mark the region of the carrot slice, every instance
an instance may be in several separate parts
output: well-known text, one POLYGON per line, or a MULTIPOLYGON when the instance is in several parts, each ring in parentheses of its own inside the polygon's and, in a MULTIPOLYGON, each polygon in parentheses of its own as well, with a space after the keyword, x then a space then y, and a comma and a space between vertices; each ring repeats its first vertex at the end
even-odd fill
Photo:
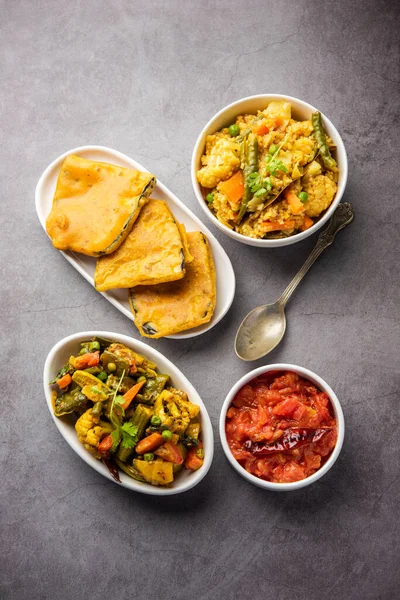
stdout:
POLYGON ((303 232, 304 231, 311 227, 314 223, 314 222, 310 217, 306 216, 305 215, 303 223, 300 228, 303 232))
POLYGON ((185 468, 192 470, 197 470, 203 465, 204 461, 202 448, 204 447, 201 441, 197 447, 192 447, 189 451, 185 461, 185 468))
POLYGON ((278 231, 281 230, 290 229, 294 228, 295 224, 294 220, 285 220, 287 221, 279 222, 281 223, 277 222, 266 221, 262 223, 262 229, 266 232, 278 231))
POLYGON ((86 367, 97 366, 99 363, 100 357, 100 353, 101 352, 97 351, 92 353, 88 353, 75 357, 72 364, 75 369, 80 370, 86 367))
POLYGON ((64 376, 57 380, 57 384, 60 389, 64 389, 65 388, 71 383, 72 379, 71 375, 67 373, 64 376))
POLYGON ((252 131, 257 135, 264 135, 268 133, 269 132, 269 128, 268 127, 265 123, 262 123, 257 125, 257 124, 252 127, 252 131))
POLYGON ((109 457, 111 447, 113 446, 113 440, 110 434, 103 438, 98 447, 98 451, 100 455, 105 457, 109 457))
POLYGON ((304 210, 304 206, 303 204, 297 195, 292 191, 287 191, 285 194, 285 198, 292 211, 295 215, 301 214, 304 210))
POLYGON ((123 396, 125 402, 122 406, 122 407, 124 411, 128 408, 135 397, 140 390, 146 382, 147 381, 141 381, 130 388, 123 396))
POLYGON ((220 184, 220 190, 228 197, 229 201, 235 203, 239 201, 243 197, 244 191, 244 183, 243 172, 239 169, 232 177, 226 181, 220 184))
POLYGON ((151 452, 162 445, 165 441, 161 434, 157 433, 154 433, 139 441, 135 448, 136 454, 143 454, 151 452))

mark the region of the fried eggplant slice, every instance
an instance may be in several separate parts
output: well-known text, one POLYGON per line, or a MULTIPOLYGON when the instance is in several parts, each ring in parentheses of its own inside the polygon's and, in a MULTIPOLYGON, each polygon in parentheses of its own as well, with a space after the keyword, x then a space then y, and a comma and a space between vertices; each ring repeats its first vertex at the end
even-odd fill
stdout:
POLYGON ((139 286, 130 290, 130 301, 135 323, 141 335, 150 338, 158 338, 196 327, 210 321, 215 308, 216 298, 216 279, 214 263, 210 246, 204 234, 200 232, 187 232, 190 253, 193 257, 193 261, 187 265, 185 278, 179 281, 152 286, 139 286))
POLYGON ((95 286, 98 291, 103 291, 114 288, 129 288, 141 285, 152 285, 179 280, 185 276, 185 253, 180 228, 176 222, 167 204, 163 200, 150 199, 143 208, 130 233, 124 242, 113 254, 102 257, 97 261, 95 273, 95 286))
POLYGON ((52 207, 46 223, 46 230, 55 248, 78 252, 91 256, 98 256, 114 252, 126 238, 157 181, 153 175, 114 165, 85 159, 76 155, 70 155, 63 162, 58 179, 52 207))

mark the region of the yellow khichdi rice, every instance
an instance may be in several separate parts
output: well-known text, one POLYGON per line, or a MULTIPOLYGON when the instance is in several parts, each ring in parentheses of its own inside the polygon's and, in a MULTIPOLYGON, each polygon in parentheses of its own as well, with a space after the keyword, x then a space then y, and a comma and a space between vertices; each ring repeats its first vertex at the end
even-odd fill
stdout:
POLYGON ((247 114, 238 116, 234 124, 206 137, 205 153, 201 159, 202 168, 197 172, 197 178, 204 191, 204 195, 210 209, 223 224, 247 237, 258 238, 275 238, 286 237, 308 229, 331 204, 337 192, 338 167, 331 153, 334 149, 333 143, 325 134, 319 112, 313 113, 311 120, 297 121, 291 117, 291 103, 283 101, 273 101, 268 104, 267 108, 256 115, 247 114))

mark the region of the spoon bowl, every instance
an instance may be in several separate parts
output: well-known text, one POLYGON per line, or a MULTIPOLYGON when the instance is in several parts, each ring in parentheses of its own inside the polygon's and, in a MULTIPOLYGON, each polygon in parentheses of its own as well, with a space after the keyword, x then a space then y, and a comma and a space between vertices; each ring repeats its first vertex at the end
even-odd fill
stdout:
POLYGON ((235 350, 238 357, 245 361, 251 361, 256 360, 273 350, 280 342, 286 330, 286 319, 283 306, 278 300, 276 303, 261 306, 254 309, 245 317, 240 326, 237 333, 235 343, 235 350))

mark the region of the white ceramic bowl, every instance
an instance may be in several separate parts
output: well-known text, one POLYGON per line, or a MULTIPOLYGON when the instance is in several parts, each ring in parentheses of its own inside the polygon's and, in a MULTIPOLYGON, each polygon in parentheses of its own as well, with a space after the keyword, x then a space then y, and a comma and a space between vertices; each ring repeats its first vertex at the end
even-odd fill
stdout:
POLYGON ((191 166, 191 175, 193 188, 198 201, 208 218, 222 231, 232 238, 247 245, 270 248, 289 245, 300 241, 315 233, 331 217, 342 197, 346 186, 348 173, 348 164, 346 151, 341 137, 332 122, 321 112, 325 130, 337 147, 336 158, 339 170, 339 176, 337 193, 331 205, 322 217, 311 227, 305 231, 283 239, 253 239, 233 231, 221 223, 211 211, 204 199, 201 188, 196 175, 201 166, 201 157, 204 152, 206 137, 231 124, 240 114, 256 114, 258 110, 264 110, 268 103, 275 100, 286 100, 292 104, 292 117, 299 120, 309 119, 312 113, 319 109, 303 101, 290 96, 275 94, 263 94, 244 98, 230 104, 218 112, 207 124, 199 135, 193 152, 191 166))
POLYGON ((61 434, 73 450, 90 466, 105 477, 114 481, 105 465, 90 454, 78 440, 74 427, 73 420, 67 416, 59 418, 54 415, 51 397, 51 387, 48 382, 52 380, 71 355, 80 350, 80 343, 95 336, 101 337, 122 343, 148 358, 156 364, 159 372, 169 374, 174 385, 187 393, 190 400, 201 407, 200 418, 204 451, 204 464, 199 470, 192 472, 183 469, 177 476, 171 487, 165 488, 154 486, 134 480, 124 473, 120 472, 121 485, 131 490, 145 494, 163 496, 176 494, 184 492, 192 488, 200 482, 207 473, 212 463, 214 447, 213 432, 209 416, 206 408, 196 390, 178 368, 162 354, 141 342, 122 334, 103 331, 88 331, 73 334, 59 341, 50 351, 45 362, 44 371, 44 390, 49 410, 53 419, 61 434))
POLYGON ((245 479, 251 483, 266 490, 282 492, 297 490, 313 483, 323 476, 332 467, 339 455, 343 444, 345 426, 343 412, 339 400, 329 385, 320 377, 311 371, 303 367, 289 364, 271 364, 273 365, 264 366, 257 368, 241 378, 232 388, 225 399, 221 410, 219 426, 220 436, 223 449, 228 460, 235 470, 245 479), (233 399, 238 391, 248 382, 261 375, 272 371, 292 371, 309 380, 319 389, 327 393, 331 401, 333 408, 338 430, 338 435, 336 445, 332 453, 324 465, 312 475, 303 480, 287 483, 276 483, 263 480, 247 472, 233 456, 227 442, 225 429, 226 415, 228 409, 231 405, 233 399))

